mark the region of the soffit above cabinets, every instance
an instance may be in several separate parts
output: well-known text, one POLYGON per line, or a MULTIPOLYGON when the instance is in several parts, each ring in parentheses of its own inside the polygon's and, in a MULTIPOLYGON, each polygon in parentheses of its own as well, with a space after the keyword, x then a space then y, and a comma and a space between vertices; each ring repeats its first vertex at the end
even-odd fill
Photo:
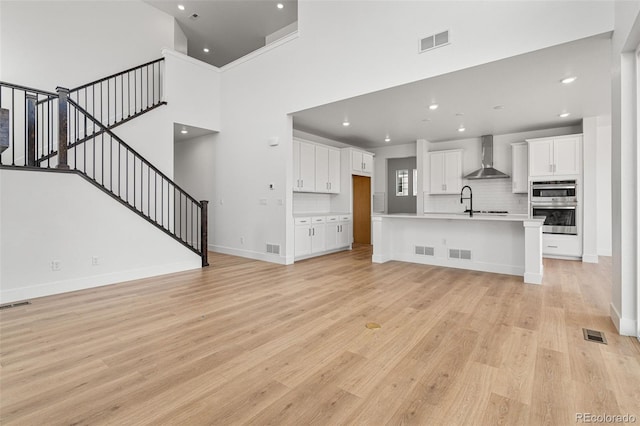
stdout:
POLYGON ((478 138, 482 135, 515 133, 549 128, 579 125, 583 117, 610 115, 610 95, 611 43, 610 34, 603 34, 439 76, 319 106, 293 113, 294 129, 365 148, 412 143, 419 139, 435 142, 460 139, 478 138), (578 77, 572 84, 562 84, 559 80, 572 75, 578 77), (568 118, 558 117, 561 112, 571 112, 568 118), (431 104, 438 104, 437 109, 429 109, 431 104), (343 125, 346 116, 350 126, 343 125), (391 142, 384 142, 387 135, 391 142))

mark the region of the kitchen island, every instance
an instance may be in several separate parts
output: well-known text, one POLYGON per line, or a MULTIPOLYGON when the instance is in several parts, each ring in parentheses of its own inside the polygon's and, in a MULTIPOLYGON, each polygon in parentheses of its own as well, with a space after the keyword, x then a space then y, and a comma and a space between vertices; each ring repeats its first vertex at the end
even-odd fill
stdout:
POLYGON ((373 263, 382 263, 393 260, 522 276, 525 283, 541 284, 543 275, 542 256, 542 231, 543 217, 530 218, 526 215, 508 214, 475 214, 471 218, 469 214, 455 213, 424 213, 424 215, 406 214, 372 215, 373 241, 373 263))

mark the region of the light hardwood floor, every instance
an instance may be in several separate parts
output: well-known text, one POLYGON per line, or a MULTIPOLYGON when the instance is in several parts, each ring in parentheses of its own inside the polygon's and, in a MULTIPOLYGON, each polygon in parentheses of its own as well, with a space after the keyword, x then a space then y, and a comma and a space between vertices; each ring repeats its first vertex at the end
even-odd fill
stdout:
POLYGON ((283 266, 211 253, 210 268, 33 300, 33 304, 0 312, 0 423, 4 425, 102 424, 259 425, 353 424, 490 425, 576 425, 576 413, 635 415, 640 423, 640 344, 633 338, 618 336, 609 318, 611 263, 605 259, 598 265, 546 259, 543 286, 526 285, 517 277, 394 262, 372 265, 370 246, 283 266), (582 340, 582 326, 605 331, 608 346, 582 340), (368 321, 380 324, 380 329, 366 329, 368 321))

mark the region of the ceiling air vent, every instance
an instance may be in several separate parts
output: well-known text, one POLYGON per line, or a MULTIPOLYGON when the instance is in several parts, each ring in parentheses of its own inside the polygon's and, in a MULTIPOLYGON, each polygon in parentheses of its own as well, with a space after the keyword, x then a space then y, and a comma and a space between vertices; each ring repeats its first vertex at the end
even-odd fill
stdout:
POLYGON ((449 30, 425 37, 420 40, 419 47, 419 53, 421 53, 439 47, 449 44, 449 30))
POLYGON ((194 13, 188 17, 192 20, 197 20, 199 17, 200 16, 196 13, 194 13))

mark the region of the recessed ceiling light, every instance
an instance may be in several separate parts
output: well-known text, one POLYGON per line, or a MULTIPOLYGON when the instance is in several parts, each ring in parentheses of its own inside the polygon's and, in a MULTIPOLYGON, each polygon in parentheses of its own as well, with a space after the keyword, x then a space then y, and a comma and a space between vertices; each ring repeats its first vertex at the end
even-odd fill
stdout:
POLYGON ((570 76, 572 77, 568 77, 561 80, 561 83, 565 84, 569 84, 573 82, 578 78, 574 76, 570 76))
POLYGON ((495 110, 503 110, 504 108, 504 106, 502 105, 497 105, 492 108, 495 110))
POLYGON ((277 3, 277 8, 279 9, 283 9, 284 7, 283 3, 277 3))
POLYGON ((203 50, 205 53, 209 53, 210 52, 209 48, 205 48, 207 47, 203 48, 203 50))
POLYGON ((464 126, 460 126, 458 129, 458 132, 464 132, 466 130, 464 126))
POLYGON ((454 115, 459 116, 464 116, 464 113, 457 113, 454 115))
POLYGON ((386 142, 390 142, 391 140, 389 136, 388 136, 383 140, 386 142))
POLYGON ((440 106, 437 104, 431 104, 429 107, 430 110, 435 110, 440 106))
POLYGON ((350 123, 348 120, 344 120, 346 121, 343 121, 342 125, 345 127, 347 127, 351 124, 350 123))
POLYGON ((565 112, 558 115, 560 116, 558 117, 563 118, 565 118, 571 115, 570 114, 569 112, 565 112))
POLYGON ((185 128, 184 127, 181 131, 181 134, 187 134, 188 132, 189 131, 185 128))
POLYGON ((181 4, 180 4, 177 6, 179 10, 183 11, 185 10, 185 6, 181 4))

